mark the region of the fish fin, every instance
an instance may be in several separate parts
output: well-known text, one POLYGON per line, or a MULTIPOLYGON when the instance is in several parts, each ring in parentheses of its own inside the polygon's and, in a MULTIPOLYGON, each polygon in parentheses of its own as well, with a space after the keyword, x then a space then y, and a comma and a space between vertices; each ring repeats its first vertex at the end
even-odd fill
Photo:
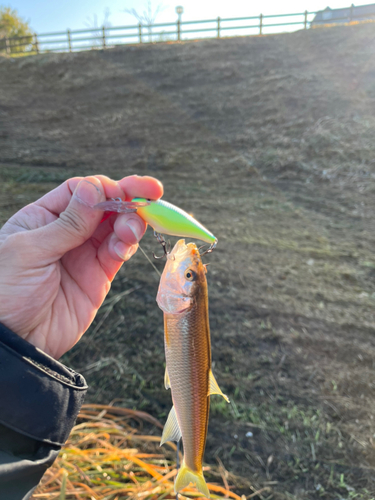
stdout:
POLYGON ((169 376, 167 366, 165 370, 165 374, 164 381, 165 389, 167 389, 167 390, 171 388, 169 376))
POLYGON ((166 423, 164 427, 160 445, 161 446, 168 441, 173 441, 178 442, 182 436, 180 428, 178 423, 176 414, 174 406, 172 406, 166 423))
POLYGON ((209 375, 209 394, 207 395, 217 394, 222 396, 227 402, 228 403, 230 403, 230 401, 228 397, 222 392, 212 372, 212 370, 210 370, 209 375))
POLYGON ((177 493, 181 490, 186 487, 191 483, 195 484, 196 488, 207 498, 210 498, 210 494, 205 480, 202 472, 195 472, 185 465, 184 460, 176 478, 175 485, 175 492, 177 493))

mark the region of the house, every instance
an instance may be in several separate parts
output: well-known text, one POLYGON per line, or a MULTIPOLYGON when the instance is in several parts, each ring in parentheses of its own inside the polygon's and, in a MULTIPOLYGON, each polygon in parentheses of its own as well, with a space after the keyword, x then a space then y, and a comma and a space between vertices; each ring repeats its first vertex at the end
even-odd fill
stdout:
POLYGON ((337 24, 348 23, 353 21, 357 22, 375 20, 375 4, 356 6, 353 4, 349 7, 337 9, 332 9, 328 7, 324 10, 318 12, 311 23, 311 27, 320 26, 318 25, 337 24))

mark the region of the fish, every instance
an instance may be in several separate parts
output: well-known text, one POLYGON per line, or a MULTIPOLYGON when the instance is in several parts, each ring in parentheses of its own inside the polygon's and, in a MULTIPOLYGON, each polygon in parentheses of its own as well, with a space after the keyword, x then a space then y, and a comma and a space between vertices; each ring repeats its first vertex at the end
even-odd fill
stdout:
POLYGON ((166 362, 166 368, 164 382, 166 389, 171 389, 173 405, 164 428, 161 440, 161 445, 168 441, 179 441, 182 437, 184 452, 184 458, 175 482, 175 492, 177 493, 191 483, 195 484, 198 490, 209 499, 209 491, 203 475, 202 464, 207 435, 210 400, 210 394, 220 394, 229 404, 229 399, 221 390, 212 372, 210 335, 208 305, 208 292, 206 276, 207 269, 203 262, 197 246, 193 243, 185 244, 185 239, 180 239, 167 257, 167 261, 161 277, 156 301, 164 314, 164 339, 166 362))
POLYGON ((113 212, 124 213, 135 212, 158 233, 181 237, 187 237, 201 240, 211 245, 216 246, 217 238, 204 226, 189 214, 180 208, 164 200, 151 200, 143 198, 135 198, 128 202, 118 199, 110 200, 94 205, 94 209, 113 212))

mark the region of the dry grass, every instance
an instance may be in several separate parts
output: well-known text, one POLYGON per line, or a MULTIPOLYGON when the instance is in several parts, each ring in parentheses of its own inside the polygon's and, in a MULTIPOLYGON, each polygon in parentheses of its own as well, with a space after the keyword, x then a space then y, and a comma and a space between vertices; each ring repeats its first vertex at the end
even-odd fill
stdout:
MULTIPOLYGON (((133 410, 104 405, 84 405, 78 418, 79 422, 73 429, 69 439, 52 467, 47 470, 39 487, 33 496, 33 500, 41 499, 78 500, 118 500, 128 498, 137 498, 147 500, 165 500, 175 498, 174 487, 174 479, 177 473, 176 464, 168 458, 165 449, 158 448, 160 436, 139 434, 144 420, 161 427, 160 423, 147 413, 133 410), (139 424, 135 428, 134 423, 139 424)), ((212 498, 245 500, 245 496, 241 497, 232 492, 224 475, 220 473, 224 478, 225 487, 218 484, 207 483, 212 498)), ((194 488, 185 488, 179 499, 201 497, 194 488)), ((176 451, 176 444, 168 443, 170 449, 176 451)), ((210 471, 210 467, 204 467, 206 473, 210 471)))

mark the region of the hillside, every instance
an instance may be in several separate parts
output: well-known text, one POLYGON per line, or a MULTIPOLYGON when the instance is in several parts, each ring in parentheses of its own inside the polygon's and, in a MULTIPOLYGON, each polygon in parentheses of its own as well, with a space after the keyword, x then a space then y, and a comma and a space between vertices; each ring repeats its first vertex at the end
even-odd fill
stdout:
MULTIPOLYGON (((227 470, 241 478, 231 478, 246 495, 265 487, 259 499, 375 498, 375 436, 375 255, 375 35, 373 23, 271 36, 123 47, 73 54, 50 54, 14 59, 0 58, 0 221, 70 176, 100 173, 116 178, 132 173, 156 175, 165 185, 165 199, 195 214, 219 239, 218 249, 207 258, 214 370, 217 380, 233 402, 230 407, 213 397, 205 461, 214 465, 218 456, 227 470)), ((170 408, 170 393, 163 388, 164 364, 162 314, 155 303, 158 276, 140 251, 114 281, 111 296, 134 286, 139 288, 114 305, 108 317, 103 316, 112 303, 103 308, 90 331, 63 361, 85 375, 91 387, 88 401, 106 403, 117 397, 125 407, 146 410, 163 422, 170 408)), ((159 250, 149 230, 142 246, 149 256, 159 250)))

